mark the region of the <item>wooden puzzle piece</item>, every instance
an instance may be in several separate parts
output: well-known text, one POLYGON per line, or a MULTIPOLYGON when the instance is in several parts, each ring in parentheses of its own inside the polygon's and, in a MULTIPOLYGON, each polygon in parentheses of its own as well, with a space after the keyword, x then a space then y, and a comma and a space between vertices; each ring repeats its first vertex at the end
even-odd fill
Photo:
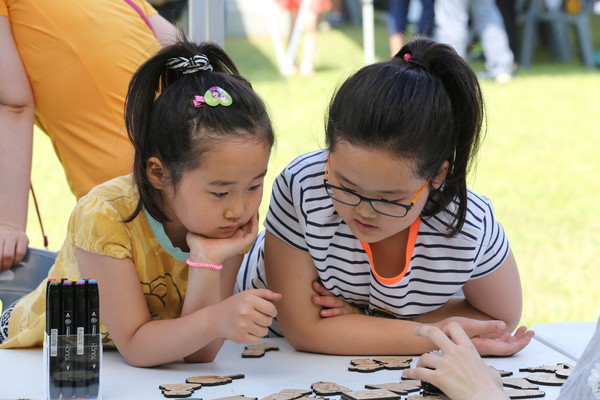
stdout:
POLYGON ((341 399, 344 400, 400 400, 400 395, 385 389, 375 389, 373 390, 365 390, 345 392, 341 394, 341 399))
POLYGON ((312 394, 312 390, 294 389, 284 389, 277 393, 272 394, 262 398, 261 400, 292 400, 312 394))
POLYGON ((492 366, 490 366, 490 368, 498 372, 502 378, 512 376, 513 374, 513 372, 505 370, 498 369, 492 366))
POLYGON ((374 358, 373 361, 383 365, 385 369, 394 370, 399 370, 409 368, 412 361, 412 357, 406 356, 404 357, 392 357, 374 358))
POLYGON ((312 384, 311 387, 314 393, 318 395, 327 396, 339 395, 343 392, 351 391, 349 388, 332 382, 319 381, 312 384))
POLYGON ((164 397, 169 398, 186 398, 190 397, 193 393, 193 391, 179 390, 175 390, 171 391, 164 391, 162 392, 164 397))
POLYGON ((503 378, 502 381, 503 386, 516 389, 532 389, 536 390, 539 389, 539 386, 531 382, 530 382, 524 378, 503 378))
POLYGON ((349 371, 362 372, 368 373, 383 370, 384 368, 385 367, 381 364, 375 363, 370 364, 366 363, 365 364, 361 364, 353 365, 349 366, 348 369, 349 371))
POLYGON ((176 391, 180 390, 187 391, 192 391, 200 389, 202 385, 201 384, 191 383, 178 383, 176 384, 165 384, 159 385, 159 389, 162 391, 176 391))
POLYGON ((421 388, 421 381, 417 380, 403 380, 405 381, 379 384, 366 384, 364 388, 371 389, 385 389, 398 394, 402 395, 406 395, 409 393, 419 391, 421 388))
POLYGON ((565 363, 560 363, 558 364, 559 368, 556 369, 555 373, 557 377, 561 378, 566 379, 570 376, 572 371, 573 371, 574 367, 573 365, 565 363))
POLYGON ((530 374, 524 378, 530 382, 542 385, 557 386, 561 386, 567 379, 557 377, 555 373, 548 373, 544 374, 530 374))
POLYGON ((395 370, 399 370, 409 368, 413 357, 408 356, 400 357, 383 357, 371 359, 367 358, 363 359, 353 359, 350 361, 351 365, 348 369, 349 371, 364 372, 374 372, 382 369, 395 370))
POLYGON ((353 365, 377 365, 380 363, 378 363, 372 359, 366 358, 362 358, 364 359, 351 359, 350 362, 353 365))
POLYGON ((511 399, 522 399, 535 398, 544 397, 545 393, 544 391, 529 389, 525 390, 515 389, 505 389, 506 395, 511 399))
POLYGON ((165 384, 159 385, 159 389, 161 390, 164 397, 169 398, 186 398, 191 396, 194 392, 196 390, 200 389, 202 385, 200 384, 188 384, 190 383, 183 384, 179 383, 177 384, 165 384))
POLYGON ((519 371, 522 372, 545 372, 549 373, 551 372, 553 373, 560 369, 573 369, 573 366, 567 363, 558 363, 554 365, 543 365, 535 367, 530 367, 520 368, 519 371))
POLYGON ((252 344, 245 346, 245 349, 242 354, 242 358, 255 358, 262 357, 268 351, 280 350, 278 349, 280 348, 276 345, 268 343, 260 343, 256 344, 252 344))
POLYGON ((239 379, 244 378, 244 374, 235 374, 237 375, 223 376, 218 376, 214 375, 202 376, 191 377, 186 379, 186 383, 195 384, 200 384, 206 386, 214 386, 227 384, 232 382, 233 379, 239 379))
POLYGON ((279 393, 284 395, 291 396, 288 398, 292 399, 296 399, 303 396, 307 396, 311 394, 312 392, 311 390, 297 389, 284 389, 279 392, 279 393))

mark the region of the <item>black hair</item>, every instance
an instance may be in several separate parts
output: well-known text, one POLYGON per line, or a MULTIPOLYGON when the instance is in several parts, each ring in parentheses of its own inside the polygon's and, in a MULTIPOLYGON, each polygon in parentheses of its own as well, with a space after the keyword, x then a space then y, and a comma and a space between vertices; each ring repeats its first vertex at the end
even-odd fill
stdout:
POLYGON ((130 81, 125 106, 125 119, 127 131, 135 150, 133 170, 134 179, 139 192, 139 201, 135 211, 125 221, 131 221, 145 208, 151 216, 160 222, 169 221, 163 210, 161 192, 150 183, 146 174, 146 162, 151 157, 158 157, 168 170, 171 179, 170 183, 175 187, 185 172, 199 167, 202 161, 202 155, 216 145, 232 139, 243 140, 261 140, 271 148, 274 142, 273 128, 265 106, 248 81, 240 75, 234 63, 221 47, 213 43, 205 42, 197 44, 182 37, 176 43, 165 47, 140 66, 130 81), (231 95, 233 102, 230 106, 209 106, 195 107, 194 102, 195 96, 202 96, 213 86, 220 86, 231 95), (181 57, 188 59, 204 54, 213 69, 184 74, 185 69, 168 69, 167 64, 171 59, 181 57))
POLYGON ((424 38, 418 38, 409 42, 390 60, 366 66, 355 73, 342 84, 330 103, 326 127, 326 142, 331 152, 341 139, 353 145, 370 149, 383 149, 402 159, 406 158, 414 160, 416 167, 415 175, 425 179, 438 170, 446 159, 450 163, 445 182, 440 189, 433 192, 422 213, 424 217, 432 216, 444 209, 453 201, 458 201, 458 210, 447 232, 448 236, 456 235, 462 227, 466 218, 467 200, 466 175, 479 147, 482 127, 484 120, 484 109, 482 93, 476 76, 468 64, 449 46, 424 38))

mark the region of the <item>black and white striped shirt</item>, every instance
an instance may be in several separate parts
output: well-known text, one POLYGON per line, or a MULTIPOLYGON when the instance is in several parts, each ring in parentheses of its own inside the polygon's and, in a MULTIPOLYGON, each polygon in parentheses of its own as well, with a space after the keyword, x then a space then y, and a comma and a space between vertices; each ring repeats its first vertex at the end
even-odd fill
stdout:
MULTIPOLYGON (((482 277, 496 270, 505 260, 509 252, 509 244, 501 225, 495 220, 492 205, 488 199, 469 191, 467 216, 463 227, 457 236, 445 237, 446 228, 452 219, 456 204, 452 202, 445 211, 428 218, 418 219, 410 229, 418 229, 408 269, 397 278, 379 279, 373 269, 368 255, 363 246, 336 212, 331 200, 326 193, 323 184, 323 177, 328 155, 328 151, 318 151, 303 155, 292 162, 275 180, 268 213, 265 222, 266 229, 288 244, 302 251, 309 253, 313 260, 322 284, 333 294, 374 314, 380 313, 397 318, 410 318, 433 311, 444 304, 468 281, 482 277)), ((264 231, 245 258, 239 273, 237 285, 240 290, 267 287, 264 266, 263 249, 264 231)), ((277 334, 278 328, 274 323, 273 329, 277 334)))

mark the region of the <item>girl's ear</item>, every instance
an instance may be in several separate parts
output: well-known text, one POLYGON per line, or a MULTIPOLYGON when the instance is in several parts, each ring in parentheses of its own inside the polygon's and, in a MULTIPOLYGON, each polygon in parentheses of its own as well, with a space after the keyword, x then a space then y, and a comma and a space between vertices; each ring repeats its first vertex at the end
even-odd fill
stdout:
POLYGON ((432 185, 435 190, 439 189, 445 180, 448 172, 449 165, 449 161, 445 160, 442 164, 438 170, 435 174, 432 179, 432 185))
POLYGON ((168 171, 159 158, 155 157, 151 157, 147 159, 146 168, 146 174, 149 181, 155 189, 163 190, 164 186, 168 184, 169 180, 169 175, 168 171))

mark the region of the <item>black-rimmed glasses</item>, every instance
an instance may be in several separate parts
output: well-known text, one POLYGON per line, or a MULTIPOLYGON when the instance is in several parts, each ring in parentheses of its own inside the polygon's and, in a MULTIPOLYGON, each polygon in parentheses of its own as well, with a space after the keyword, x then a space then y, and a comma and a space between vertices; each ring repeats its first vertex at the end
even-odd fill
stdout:
POLYGON ((380 214, 392 217, 401 218, 406 216, 409 211, 413 208, 434 175, 432 174, 420 189, 416 197, 408 205, 388 200, 368 198, 348 189, 328 183, 328 178, 329 158, 328 160, 324 175, 324 185, 327 193, 330 198, 341 203, 352 206, 357 206, 362 202, 368 202, 373 210, 380 214))

